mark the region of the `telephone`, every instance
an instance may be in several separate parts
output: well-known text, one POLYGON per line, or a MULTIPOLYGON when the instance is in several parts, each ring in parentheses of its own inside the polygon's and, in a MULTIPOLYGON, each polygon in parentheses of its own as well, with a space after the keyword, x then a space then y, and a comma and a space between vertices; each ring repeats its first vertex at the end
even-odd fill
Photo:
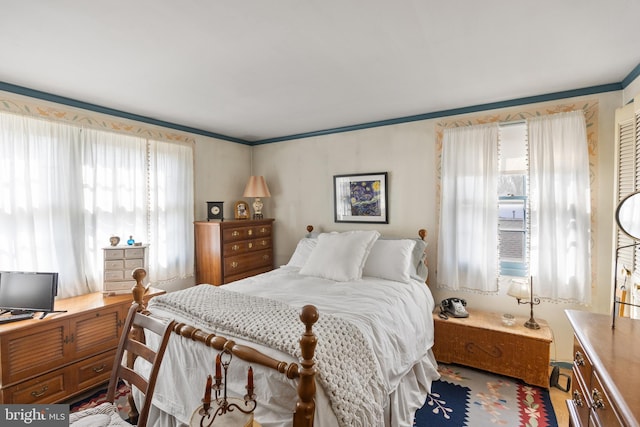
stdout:
POLYGON ((448 316, 459 318, 465 318, 469 316, 469 314, 465 308, 467 304, 464 299, 456 298, 447 298, 441 302, 440 307, 441 312, 439 316, 444 319, 448 319, 448 316))

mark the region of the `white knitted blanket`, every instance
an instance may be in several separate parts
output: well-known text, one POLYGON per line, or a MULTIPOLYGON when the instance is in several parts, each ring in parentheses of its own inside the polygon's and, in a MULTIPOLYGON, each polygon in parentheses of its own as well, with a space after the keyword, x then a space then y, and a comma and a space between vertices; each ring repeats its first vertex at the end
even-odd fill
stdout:
MULTIPOLYGON (((304 329, 299 317, 299 311, 281 302, 227 290, 217 286, 199 285, 184 290, 155 297, 149 302, 149 309, 153 312, 155 306, 167 312, 172 312, 186 319, 195 327, 222 335, 229 334, 282 351, 300 359, 301 354, 298 342, 304 329)), ((314 331, 318 337, 315 358, 318 373, 316 377, 324 389, 336 416, 341 426, 383 426, 384 387, 381 374, 370 346, 359 329, 338 317, 320 313, 319 321, 314 325, 314 331)))

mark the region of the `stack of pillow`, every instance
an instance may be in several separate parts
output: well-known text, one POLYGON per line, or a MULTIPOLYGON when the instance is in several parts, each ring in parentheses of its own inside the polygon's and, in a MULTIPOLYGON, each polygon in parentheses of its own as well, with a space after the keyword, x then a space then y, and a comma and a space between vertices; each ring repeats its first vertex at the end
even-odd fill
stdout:
POLYGON ((336 281, 354 281, 366 276, 407 283, 412 279, 425 282, 428 274, 428 270, 424 262, 427 243, 420 239, 389 239, 381 238, 379 232, 374 231, 352 231, 337 233, 321 233, 316 236, 306 237, 300 240, 287 266, 299 268, 300 274, 320 277, 336 281))

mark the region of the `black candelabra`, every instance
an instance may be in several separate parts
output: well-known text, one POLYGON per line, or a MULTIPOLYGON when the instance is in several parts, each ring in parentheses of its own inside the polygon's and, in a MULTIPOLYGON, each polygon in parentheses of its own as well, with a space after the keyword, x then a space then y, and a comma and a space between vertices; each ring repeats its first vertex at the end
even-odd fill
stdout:
MULTIPOLYGON (((248 369, 246 390, 247 388, 247 393, 244 397, 244 402, 240 404, 230 402, 227 395, 227 371, 232 358, 232 353, 224 350, 216 356, 215 375, 213 379, 208 374, 205 390, 205 394, 202 400, 203 404, 198 414, 202 417, 199 424, 202 427, 211 426, 216 418, 237 410, 243 413, 248 414, 253 413, 257 405, 253 381, 253 370, 251 366, 248 369), (213 400, 216 404, 215 412, 211 404, 213 400), (221 374, 224 369, 224 376, 221 374), (212 401, 212 391, 214 396, 212 401)), ((240 401, 240 399, 232 399, 235 401, 240 401)))

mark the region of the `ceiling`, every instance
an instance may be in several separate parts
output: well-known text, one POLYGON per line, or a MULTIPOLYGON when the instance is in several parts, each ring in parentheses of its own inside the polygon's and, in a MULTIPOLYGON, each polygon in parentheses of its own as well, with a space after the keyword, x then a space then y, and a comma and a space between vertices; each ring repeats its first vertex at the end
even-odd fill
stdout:
POLYGON ((503 101, 622 82, 640 63, 640 0, 453 1, 449 0, 172 0, 33 0, 3 2, 0 20, 0 82, 42 92, 248 142, 259 141, 503 101))

